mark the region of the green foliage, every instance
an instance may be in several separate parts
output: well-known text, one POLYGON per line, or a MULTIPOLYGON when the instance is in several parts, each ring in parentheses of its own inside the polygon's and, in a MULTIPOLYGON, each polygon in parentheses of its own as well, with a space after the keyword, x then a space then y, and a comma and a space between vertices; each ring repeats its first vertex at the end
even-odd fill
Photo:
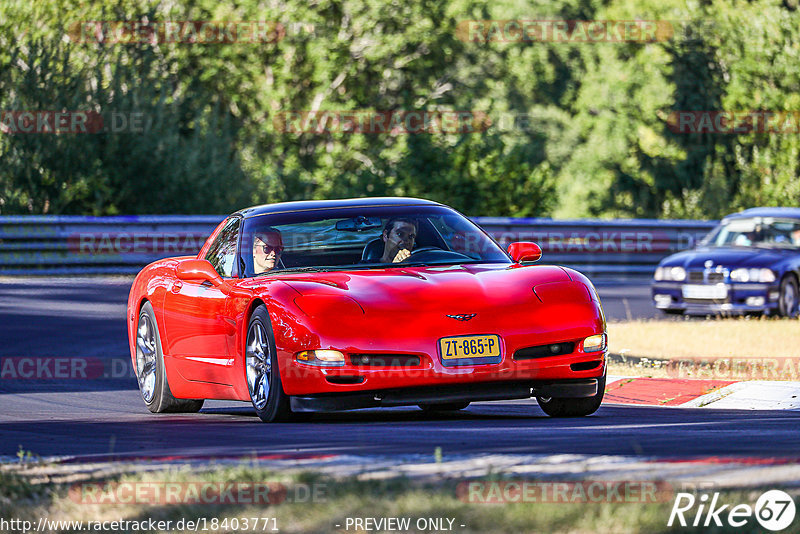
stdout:
POLYGON ((0 134, 0 214, 225 213, 249 204, 304 199, 408 194, 443 201, 471 215, 562 216, 716 217, 752 205, 800 205, 800 134, 674 134, 668 123, 671 112, 683 110, 800 110, 800 16, 794 3, 775 0, 687 2, 644 0, 506 0, 489 4, 472 0, 385 2, 381 0, 340 0, 218 3, 210 0, 171 2, 102 1, 77 5, 65 0, 38 2, 11 0, 0 6, 0 110, 74 110, 142 116, 142 130, 88 134, 0 134), (458 30, 465 21, 489 19, 674 20, 675 36, 658 43, 468 42, 458 30), (282 112, 307 111, 473 110, 488 115, 491 126, 476 133, 404 133, 286 132, 279 127, 282 112), (77 39, 81 21, 278 21, 285 30, 280 38, 268 42, 220 44, 156 43, 101 43, 77 39))

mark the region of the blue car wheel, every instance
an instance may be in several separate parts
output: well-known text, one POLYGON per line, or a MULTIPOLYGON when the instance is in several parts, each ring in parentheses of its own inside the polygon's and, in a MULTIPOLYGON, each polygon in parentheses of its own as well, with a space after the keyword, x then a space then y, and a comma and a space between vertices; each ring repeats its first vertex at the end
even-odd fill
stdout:
POLYGON ((798 284, 796 278, 790 274, 783 278, 780 285, 779 300, 779 312, 781 316, 788 317, 796 317, 798 313, 798 284))

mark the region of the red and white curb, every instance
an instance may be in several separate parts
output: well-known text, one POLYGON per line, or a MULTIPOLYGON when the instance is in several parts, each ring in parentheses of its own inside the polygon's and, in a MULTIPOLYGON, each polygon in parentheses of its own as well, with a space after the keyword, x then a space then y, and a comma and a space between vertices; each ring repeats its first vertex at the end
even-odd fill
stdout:
POLYGON ((636 377, 608 376, 606 390, 603 402, 609 404, 623 404, 653 406, 755 410, 800 410, 800 382, 774 381, 741 381, 705 379, 651 378, 636 377))

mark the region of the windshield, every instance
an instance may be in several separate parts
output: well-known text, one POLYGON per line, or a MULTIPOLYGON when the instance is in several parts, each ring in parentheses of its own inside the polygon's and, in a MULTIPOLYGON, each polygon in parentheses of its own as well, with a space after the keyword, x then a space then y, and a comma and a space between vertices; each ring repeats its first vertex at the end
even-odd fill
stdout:
POLYGON ((800 248, 800 219, 756 218, 747 218, 745 219, 732 219, 719 225, 702 241, 701 245, 714 247, 731 246, 780 248, 800 248))
POLYGON ((449 265, 469 263, 512 263, 504 251, 483 231, 473 223, 453 210, 442 206, 421 206, 408 205, 314 210, 262 215, 245 219, 240 240, 239 255, 240 267, 245 277, 300 270, 333 270, 399 267, 418 265, 449 265))

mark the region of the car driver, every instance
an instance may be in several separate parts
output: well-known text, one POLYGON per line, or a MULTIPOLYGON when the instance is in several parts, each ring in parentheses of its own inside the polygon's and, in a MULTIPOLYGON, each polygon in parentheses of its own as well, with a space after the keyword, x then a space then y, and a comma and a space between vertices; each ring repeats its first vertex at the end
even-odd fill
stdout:
POLYGON ((380 261, 384 263, 397 263, 405 260, 410 256, 414 246, 417 235, 418 227, 415 220, 408 218, 397 217, 389 220, 385 226, 382 235, 382 239, 384 242, 384 251, 380 261))
POLYGON ((267 272, 275 268, 279 261, 284 248, 281 233, 276 229, 270 227, 255 233, 253 243, 253 261, 255 274, 259 274, 267 272))

